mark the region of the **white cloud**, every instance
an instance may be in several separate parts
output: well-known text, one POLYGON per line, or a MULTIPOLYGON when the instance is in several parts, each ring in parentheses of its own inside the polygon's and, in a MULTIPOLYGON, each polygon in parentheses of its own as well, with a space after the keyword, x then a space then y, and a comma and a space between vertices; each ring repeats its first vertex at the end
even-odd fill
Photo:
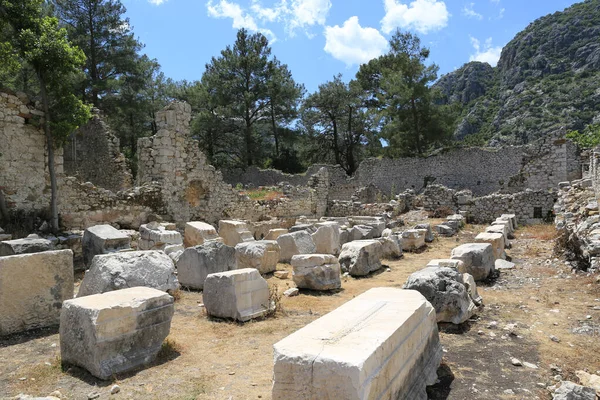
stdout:
POLYGON ((413 29, 421 33, 425 34, 431 31, 438 30, 447 26, 448 20, 450 16, 444 1, 436 0, 414 0, 408 5, 402 3, 401 0, 384 0, 385 16, 381 21, 383 33, 389 34, 398 27, 406 29, 413 29))
POLYGON ((278 5, 274 7, 263 7, 259 0, 252 0, 251 10, 255 13, 256 17, 264 21, 273 22, 279 19, 284 11, 285 13, 285 7, 284 1, 278 5))
POLYGON ((234 29, 246 28, 250 31, 263 33, 272 43, 276 40, 275 35, 269 29, 259 28, 253 16, 244 11, 239 4, 226 1, 228 0, 220 0, 218 4, 213 5, 213 1, 209 0, 207 4, 208 15, 215 18, 230 18, 234 21, 232 25, 234 29))
POLYGON ((148 2, 154 5, 158 6, 166 2, 168 0, 148 0, 148 2))
POLYGON ((502 19, 504 17, 505 9, 506 8, 501 8, 498 16, 498 19, 502 19))
POLYGON ((475 11, 474 8, 475 3, 470 3, 466 5, 465 5, 462 11, 463 15, 467 16, 469 18, 475 18, 481 20, 483 19, 483 16, 475 11))
POLYGON ((360 27, 358 16, 354 16, 345 21, 341 27, 337 25, 325 27, 325 32, 326 44, 324 50, 335 58, 343 62, 348 66, 365 63, 374 58, 378 57, 384 53, 388 44, 386 39, 381 35, 377 29, 368 27, 360 27))
POLYGON ((500 57, 502 49, 502 46, 492 47, 492 39, 491 37, 487 39, 482 46, 479 40, 471 36, 470 37, 471 42, 475 50, 475 54, 471 54, 469 61, 475 61, 486 62, 495 67, 500 57))
MULTIPOLYGON (((326 21, 327 16, 332 5, 330 0, 292 0, 292 5, 289 11, 291 17, 288 26, 292 35, 296 28, 300 28, 304 29, 309 26, 318 25, 324 25, 326 21)), ((281 0, 283 1, 285 4, 285 0, 281 0)))

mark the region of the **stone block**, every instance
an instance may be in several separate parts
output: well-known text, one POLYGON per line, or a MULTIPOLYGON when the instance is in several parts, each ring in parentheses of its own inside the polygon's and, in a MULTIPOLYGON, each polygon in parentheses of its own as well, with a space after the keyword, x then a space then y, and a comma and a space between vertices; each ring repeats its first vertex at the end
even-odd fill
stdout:
POLYGON ((505 243, 505 248, 508 243, 509 235, 508 227, 505 225, 492 225, 485 228, 485 232, 492 233, 499 233, 503 235, 505 243))
POLYGON ((296 232, 282 235, 278 237, 277 241, 281 249, 279 262, 289 263, 293 256, 299 254, 312 254, 316 253, 317 249, 312 237, 311 234, 304 230, 296 232))
POLYGON ((240 243, 235 246, 237 264, 237 268, 241 269, 246 268, 255 268, 262 274, 267 274, 275 271, 280 255, 280 248, 276 240, 262 240, 260 241, 256 241, 240 243))
POLYGON ((453 236, 456 232, 457 231, 450 226, 445 224, 441 224, 435 226, 436 231, 440 236, 449 237, 453 236))
POLYGON ((0 336, 43 327, 58 325, 63 301, 72 299, 74 290, 73 254, 71 250, 59 250, 38 253, 1 257, 0 262, 0 336))
POLYGON ((177 261, 177 268, 178 278, 181 285, 188 288, 202 290, 207 276, 210 274, 234 270, 237 268, 236 251, 234 247, 228 246, 223 243, 214 241, 215 242, 207 242, 202 245, 187 248, 179 257, 177 261))
POLYGON ((425 240, 425 233, 423 230, 411 229, 402 232, 402 237, 403 251, 416 251, 420 249, 426 245, 425 240))
POLYGON ((93 258, 90 268, 85 274, 77 295, 80 297, 133 287, 143 286, 171 293, 180 288, 173 260, 162 251, 151 250, 149 251, 136 251, 99 255, 93 258))
POLYGON ((338 255, 340 251, 340 226, 335 222, 324 222, 316 224, 317 230, 312 235, 313 240, 317 248, 316 252, 322 254, 327 254, 338 255))
POLYGON ((445 267, 454 269, 458 271, 458 270, 462 269, 463 263, 461 260, 453 259, 433 259, 428 262, 428 263, 426 267, 445 267))
POLYGON ((425 236, 425 242, 429 242, 427 243, 433 242, 435 238, 431 227, 431 224, 425 223, 423 224, 419 224, 414 227, 414 229, 420 230, 424 229, 426 231, 425 236))
POLYGON ((464 227, 465 223, 465 219, 463 215, 459 214, 455 214, 446 217, 446 223, 453 221, 457 221, 458 223, 458 229, 462 229, 464 227))
POLYGON ((463 282, 468 293, 471 299, 475 305, 479 306, 483 304, 483 301, 481 297, 478 293, 476 283, 472 275, 467 273, 463 273, 463 282))
POLYGON ((399 234, 391 234, 388 236, 384 236, 380 238, 376 239, 381 243, 382 247, 382 258, 387 259, 397 259, 402 257, 403 241, 399 234))
POLYGON ((28 254, 53 250, 54 247, 51 241, 40 237, 28 237, 22 239, 8 240, 0 242, 0 256, 9 256, 23 254, 28 254))
POLYGON ((454 269, 445 267, 427 267, 410 275, 403 289, 415 290, 422 294, 435 308, 437 317, 437 322, 446 322, 455 324, 459 324, 463 323, 471 317, 476 312, 476 307, 469 295, 463 281, 463 274, 454 269))
POLYGON ((513 229, 517 229, 518 227, 518 222, 516 214, 502 214, 500 218, 506 218, 510 220, 512 225, 513 229))
POLYGON ((495 269, 500 270, 508 270, 513 269, 517 266, 513 263, 505 260, 499 259, 498 258, 495 262, 495 269))
POLYGON ((106 254, 130 249, 131 238, 126 234, 109 225, 97 225, 86 229, 83 236, 82 242, 83 256, 85 265, 89 266, 95 256, 99 254, 106 254))
POLYGON ((139 229, 140 234, 140 238, 138 242, 138 250, 164 250, 167 245, 179 245, 183 243, 183 239, 180 233, 175 230, 168 229, 170 224, 160 224, 156 222, 153 222, 141 225, 139 229))
POLYGON ((481 281, 487 279, 494 273, 495 269, 494 261, 495 261, 492 247, 493 246, 487 243, 470 243, 468 244, 464 244, 453 249, 451 254, 451 258, 461 260, 464 264, 459 268, 459 272, 464 273, 468 273, 472 275, 476 281, 481 281))
POLYGON ((170 295, 155 289, 144 287, 135 287, 65 301, 60 317, 60 337, 61 359, 63 363, 77 365, 87 370, 97 378, 108 380, 114 375, 132 370, 148 364, 154 360, 170 330, 171 320, 174 312, 173 299, 170 295))
POLYGON ((191 247, 204 244, 206 241, 217 240, 222 239, 218 235, 214 227, 207 223, 199 221, 192 221, 186 223, 184 231, 184 247, 191 247))
POLYGON ((341 269, 337 258, 333 255, 321 254, 313 254, 309 255, 294 255, 291 260, 291 264, 293 268, 292 277, 294 282, 298 288, 317 290, 328 290, 339 289, 341 286, 341 269))
POLYGON ((314 224, 298 224, 294 225, 289 228, 289 233, 292 233, 302 231, 306 231, 311 234, 315 232, 317 228, 316 228, 314 224))
POLYGON ((437 379, 436 372, 442 357, 442 350, 439 339, 434 308, 422 295, 415 291, 387 288, 375 288, 369 290, 275 344, 272 400, 328 400, 393 399, 427 400, 426 385, 433 385, 437 379))
POLYGON ((289 233, 290 232, 286 229, 282 228, 277 228, 273 229, 270 229, 264 239, 267 240, 277 240, 279 236, 289 233))
POLYGON ((348 241, 365 240, 374 238, 375 231, 374 228, 368 225, 356 225, 348 230, 349 234, 348 241))
POLYGON ((229 246, 235 247, 239 243, 255 240, 251 232, 249 231, 247 223, 242 221, 228 220, 219 220, 219 234, 223 239, 224 243, 229 246))
POLYGON ((484 232, 479 234, 475 238, 475 242, 480 243, 488 243, 492 245, 492 249, 494 254, 494 259, 503 259, 507 258, 504 250, 505 246, 504 234, 498 233, 484 232))
POLYGON ((385 220, 381 217, 363 216, 353 216, 349 218, 352 226, 360 225, 364 225, 369 226, 372 228, 371 238, 376 238, 381 237, 382 233, 386 226, 385 220))
POLYGON ((382 244, 375 240, 361 240, 347 243, 342 246, 342 250, 339 257, 339 262, 343 272, 347 272, 353 276, 365 276, 372 272, 381 268, 381 261, 383 250, 382 244))
POLYGON ((212 274, 208 275, 204 283, 203 300, 208 314, 215 317, 232 319, 243 322, 263 316, 270 310, 269 289, 267 282, 256 269, 247 268, 231 271, 212 274))
POLYGON ((504 226, 508 232, 508 235, 509 239, 513 238, 513 234, 512 225, 509 220, 497 219, 493 222, 492 221, 492 226, 497 225, 504 226))

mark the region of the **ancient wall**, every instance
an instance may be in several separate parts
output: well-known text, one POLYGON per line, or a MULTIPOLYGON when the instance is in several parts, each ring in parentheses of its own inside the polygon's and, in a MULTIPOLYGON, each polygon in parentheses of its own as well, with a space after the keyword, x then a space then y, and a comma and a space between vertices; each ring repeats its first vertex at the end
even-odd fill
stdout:
POLYGON ((72 134, 64 148, 64 171, 69 176, 75 176, 83 182, 90 182, 97 186, 117 192, 120 190, 132 187, 133 181, 131 172, 127 166, 125 157, 120 151, 119 139, 111 132, 108 126, 103 120, 98 109, 94 109, 92 119, 85 125, 81 127, 72 134))

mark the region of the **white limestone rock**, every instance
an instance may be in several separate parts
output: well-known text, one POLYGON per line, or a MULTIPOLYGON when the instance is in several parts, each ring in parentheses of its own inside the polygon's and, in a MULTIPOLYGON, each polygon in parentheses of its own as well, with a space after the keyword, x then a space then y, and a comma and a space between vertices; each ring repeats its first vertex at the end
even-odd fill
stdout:
POLYGON ((172 224, 168 223, 162 223, 153 222, 141 225, 139 229, 140 234, 140 238, 138 241, 138 250, 164 250, 167 245, 178 245, 183 244, 183 239, 180 233, 176 230, 170 229, 172 224))
POLYGON ((513 240, 514 236, 512 226, 510 220, 504 219, 496 219, 493 223, 492 221, 492 226, 496 225, 500 225, 505 227, 508 232, 508 238, 513 240))
POLYGON ((317 252, 316 246, 310 233, 303 230, 296 232, 282 235, 278 237, 277 242, 281 249, 279 262, 289 263, 293 256, 299 254, 313 254, 317 252))
POLYGON ((237 268, 255 268, 262 274, 267 274, 275 271, 280 255, 280 248, 276 240, 262 240, 260 241, 256 241, 240 243, 235 246, 237 264, 237 268))
POLYGON ((410 275, 403 289, 415 290, 419 292, 432 304, 436 311, 437 318, 437 322, 446 322, 455 324, 459 324, 463 323, 471 317, 476 311, 476 306, 472 301, 463 282, 463 275, 454 269, 445 267, 427 267, 410 275))
POLYGON ((381 261, 383 250, 382 244, 375 240, 361 240, 347 243, 342 246, 342 250, 339 257, 339 262, 343 272, 347 272, 352 276, 365 276, 372 272, 381 268, 381 261))
POLYGON ((90 268, 85 275, 78 292, 77 297, 87 296, 111 291, 140 286, 152 288, 171 293, 180 288, 173 260, 162 251, 151 250, 149 251, 137 251, 98 255, 92 261, 90 268))
POLYGON ((476 306, 479 306, 483 304, 483 298, 478 294, 476 283, 472 275, 467 273, 463 273, 463 282, 468 293, 471 299, 476 306))
POLYGON ((279 236, 289 233, 290 232, 286 229, 282 228, 277 228, 273 229, 270 229, 264 239, 267 240, 277 240, 279 236))
POLYGON ((492 225, 485 228, 485 232, 492 233, 498 233, 502 234, 504 238, 505 246, 505 248, 507 243, 508 245, 509 235, 509 231, 507 226, 505 225, 492 225))
POLYGON ((294 255, 291 260, 291 264, 293 268, 292 277, 294 282, 298 288, 323 291, 337 289, 341 288, 341 271, 340 266, 336 257, 332 255, 320 254, 313 254, 309 255, 294 255))
POLYGON ((511 221, 512 227, 515 231, 518 227, 518 222, 516 214, 502 214, 500 218, 505 219, 507 219, 511 221))
POLYGON ((74 286, 73 254, 71 250, 59 250, 28 254, 0 257, 0 336, 43 327, 53 326, 59 323, 60 311, 63 301, 73 298, 74 286))
POLYGON ((505 260, 500 259, 496 259, 498 260, 495 260, 495 269, 502 270, 508 270, 513 269, 517 266, 513 263, 505 260))
POLYGON ((347 231, 349 232, 348 241, 364 240, 373 239, 375 236, 375 229, 368 225, 356 225, 351 228, 347 231))
POLYGON ((454 269, 458 271, 461 269, 464 264, 461 260, 455 259, 433 259, 428 262, 427 267, 446 267, 454 269))
POLYGON ((552 400, 597 400, 596 391, 592 388, 575 384, 575 383, 568 381, 562 381, 561 386, 556 389, 552 395, 552 400))
POLYGON ((212 241, 201 245, 187 248, 179 257, 177 261, 177 271, 180 284, 185 287, 193 289, 202 290, 207 276, 210 274, 229 271, 237 269, 236 249, 223 243, 216 241, 212 241))
POLYGON ((401 237, 397 234, 390 234, 392 235, 382 237, 377 239, 381 243, 382 247, 382 259, 389 259, 393 260, 402 257, 403 242, 401 237))
POLYGON ((386 226, 385 220, 381 217, 365 216, 353 216, 348 218, 353 226, 359 225, 370 226, 372 229, 371 235, 368 239, 381 237, 382 234, 386 226))
POLYGON ((446 224, 435 225, 436 232, 441 236, 448 237, 455 235, 456 231, 455 229, 454 229, 450 226, 446 224))
POLYGON ((274 366, 272 400, 318 400, 402 399, 427 400, 426 385, 433 385, 437 379, 436 372, 442 357, 434 309, 428 301, 416 291, 387 288, 374 288, 362 294, 275 344, 274 349, 274 366))
POLYGON ((214 227, 207 223, 199 221, 192 221, 186 223, 184 231, 184 245, 186 248, 204 244, 206 241, 222 240, 218 235, 214 227))
POLYGON ((289 233, 292 233, 302 231, 306 231, 311 234, 315 232, 316 232, 317 228, 314 224, 304 223, 306 224, 297 224, 289 228, 289 233))
POLYGON ((27 237, 27 238, 11 240, 7 240, 0 242, 0 256, 9 256, 23 254, 28 254, 53 250, 54 247, 51 241, 40 237, 27 237))
POLYGON ((242 221, 228 220, 219 220, 219 234, 223 239, 224 243, 229 246, 235 247, 239 243, 251 241, 255 240, 246 223, 242 221))
POLYGON ((145 287, 135 287, 94 295, 65 301, 60 318, 60 339, 61 361, 66 364, 73 364, 84 368, 97 378, 105 380, 111 379, 113 375, 139 368, 152 362, 160 350, 163 342, 169 333, 174 310, 172 297, 162 291, 145 287))
POLYGON ((270 310, 269 289, 267 282, 256 269, 247 268, 231 271, 212 274, 208 275, 204 283, 203 300, 208 314, 215 317, 233 319, 242 322, 263 316, 270 310))
POLYGON ((446 218, 447 223, 453 221, 459 222, 458 223, 458 229, 462 229, 464 227, 465 223, 465 219, 463 215, 459 214, 455 214, 447 217, 446 218))
POLYGON ((504 235, 500 233, 483 232, 478 234, 475 238, 475 242, 480 243, 488 243, 492 245, 493 255, 494 253, 494 259, 505 259, 506 257, 505 250, 504 252, 505 246, 504 235))
POLYGON ((460 269, 459 267, 459 272, 471 274, 476 281, 482 281, 488 278, 494 273, 495 269, 494 261, 495 261, 492 247, 493 246, 487 243, 470 243, 468 244, 464 244, 453 249, 451 254, 451 258, 460 260, 464 263, 460 269))
POLYGON ((317 249, 316 253, 325 254, 338 255, 340 251, 340 226, 335 222, 322 222, 315 225, 317 229, 312 235, 312 237, 317 249))
POLYGON ((424 230, 410 229, 402 232, 402 237, 403 251, 407 251, 411 252, 416 251, 426 246, 425 239, 425 234, 424 230))
POLYGON ((431 224, 427 223, 422 223, 424 224, 419 224, 414 227, 414 229, 424 229, 426 232, 424 237, 425 241, 429 243, 433 242, 435 238, 431 227, 431 224))
POLYGON ((85 265, 89 266, 95 256, 101 254, 107 254, 131 249, 131 237, 124 233, 109 225, 97 225, 86 229, 84 233, 82 241, 83 257, 85 265))

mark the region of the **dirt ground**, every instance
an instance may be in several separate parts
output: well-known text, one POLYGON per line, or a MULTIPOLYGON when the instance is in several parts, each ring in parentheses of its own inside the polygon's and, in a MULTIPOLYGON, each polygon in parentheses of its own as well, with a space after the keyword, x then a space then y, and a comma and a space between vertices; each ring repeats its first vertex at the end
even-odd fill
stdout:
MULTIPOLYGON (((57 329, 42 330, 0 339, 0 398, 10 398, 20 393, 45 396, 57 391, 66 399, 86 399, 95 391, 101 399, 271 399, 272 345, 276 342, 370 288, 382 286, 402 287, 409 274, 424 267, 430 259, 449 257, 452 248, 471 239, 485 227, 472 225, 466 227, 458 237, 437 239, 422 253, 406 253, 401 260, 383 262, 389 266, 363 279, 343 278, 343 289, 335 293, 301 292, 300 296, 281 299, 281 311, 272 318, 241 324, 207 318, 202 305, 202 293, 183 291, 177 302, 170 334, 157 361, 148 368, 103 383, 77 367, 61 368, 57 329), (118 394, 110 395, 110 388, 116 383, 122 388, 118 394)), ((598 339, 600 314, 600 286, 592 275, 572 274, 564 261, 552 255, 554 227, 546 225, 519 229, 508 253, 517 264, 517 269, 501 272, 497 279, 479 286, 485 305, 478 315, 460 327, 440 326, 440 337, 445 356, 438 372, 439 382, 428 390, 430 399, 551 399, 549 392, 545 387, 555 384, 555 375, 578 382, 573 372, 584 368, 593 373, 600 369, 600 343, 598 339), (571 329, 589 325, 587 334, 574 334, 571 329), (511 364, 513 356, 528 365, 518 367, 511 364)), ((269 276, 268 281, 282 293, 293 282, 269 276)), ((279 264, 278 269, 291 269, 289 265, 279 264)))

